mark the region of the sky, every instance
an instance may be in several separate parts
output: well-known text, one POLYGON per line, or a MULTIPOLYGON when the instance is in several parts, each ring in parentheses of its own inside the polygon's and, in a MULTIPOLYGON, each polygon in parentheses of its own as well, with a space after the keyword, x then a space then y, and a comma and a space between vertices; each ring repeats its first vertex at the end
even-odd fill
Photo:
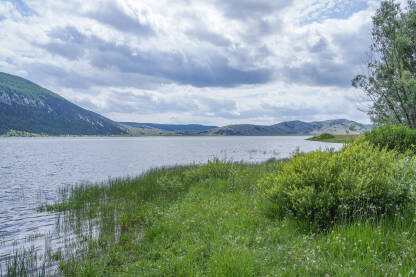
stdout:
POLYGON ((370 122, 366 113, 361 111, 368 104, 362 92, 351 87, 351 81, 355 75, 365 72, 365 56, 368 51, 372 17, 381 0, 156 0, 0 0, 0 71, 21 76, 55 92, 76 104, 117 121, 126 121, 183 124, 195 123, 221 126, 245 123, 269 125, 288 120, 312 121, 345 118, 365 123, 370 122))

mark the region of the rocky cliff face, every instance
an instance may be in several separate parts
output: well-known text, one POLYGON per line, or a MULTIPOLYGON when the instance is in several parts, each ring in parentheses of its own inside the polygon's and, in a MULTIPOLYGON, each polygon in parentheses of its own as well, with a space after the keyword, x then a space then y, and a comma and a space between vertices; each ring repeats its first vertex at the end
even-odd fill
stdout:
POLYGON ((23 95, 19 95, 16 93, 14 93, 10 95, 5 92, 0 92, 0 102, 1 104, 5 104, 11 106, 14 104, 19 105, 24 105, 34 107, 40 109, 44 109, 49 113, 53 111, 53 109, 47 104, 42 100, 38 100, 27 97, 23 95))

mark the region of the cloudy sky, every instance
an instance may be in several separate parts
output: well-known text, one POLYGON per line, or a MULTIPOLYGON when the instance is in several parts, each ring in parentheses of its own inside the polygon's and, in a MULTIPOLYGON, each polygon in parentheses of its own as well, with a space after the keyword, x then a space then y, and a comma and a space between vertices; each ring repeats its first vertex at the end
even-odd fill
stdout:
POLYGON ((365 123, 369 121, 367 115, 356 108, 364 108, 361 93, 351 87, 351 78, 364 71, 365 54, 368 49, 372 15, 380 4, 380 0, 131 0, 0 0, 0 71, 18 75, 29 79, 65 97, 72 102, 118 121, 173 123, 196 123, 220 125, 241 123, 270 124, 290 120, 310 121, 340 118, 347 118, 365 123))

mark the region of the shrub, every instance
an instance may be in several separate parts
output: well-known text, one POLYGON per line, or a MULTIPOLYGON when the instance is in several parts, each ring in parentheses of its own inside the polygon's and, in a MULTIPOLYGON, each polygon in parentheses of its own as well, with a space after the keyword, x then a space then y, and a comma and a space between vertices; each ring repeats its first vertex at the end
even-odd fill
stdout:
POLYGON ((329 133, 322 133, 322 134, 317 137, 317 138, 322 139, 331 139, 335 138, 335 136, 329 133))
POLYGON ((277 173, 269 175, 260 181, 258 186, 270 202, 273 213, 280 217, 292 216, 313 231, 325 229, 338 220, 352 220, 361 218, 374 217, 394 213, 396 209, 403 208, 411 201, 412 196, 411 187, 415 180, 415 160, 406 158, 397 152, 379 148, 367 142, 362 142, 344 146, 338 153, 331 150, 312 152, 294 157, 289 162, 284 164, 277 173))
POLYGON ((373 128, 372 130, 365 133, 365 139, 370 142, 380 147, 386 147, 391 150, 394 149, 400 152, 404 153, 408 151, 416 152, 416 130, 408 128, 404 125, 391 125, 387 124, 373 128))

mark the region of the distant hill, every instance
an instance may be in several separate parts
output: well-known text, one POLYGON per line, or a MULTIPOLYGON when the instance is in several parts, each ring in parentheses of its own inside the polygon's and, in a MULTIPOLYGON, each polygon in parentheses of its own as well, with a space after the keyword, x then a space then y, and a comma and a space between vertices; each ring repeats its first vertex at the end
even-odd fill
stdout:
POLYGON ((273 125, 253 125, 249 124, 231 125, 220 127, 199 125, 195 124, 185 125, 160 124, 148 123, 121 122, 119 123, 129 129, 129 135, 168 135, 179 136, 183 135, 202 136, 268 136, 291 135, 318 135, 322 133, 343 134, 358 134, 370 129, 372 125, 366 125, 345 119, 330 120, 312 122, 294 121, 283 122, 273 125))
POLYGON ((127 133, 127 130, 115 122, 100 115, 82 108, 68 101, 62 97, 23 78, 0 72, 0 134, 5 134, 11 131, 19 133, 24 132, 51 135, 123 135, 127 133))
POLYGON ((192 124, 187 125, 125 122, 117 123, 100 115, 82 108, 68 101, 62 97, 23 78, 0 72, 0 134, 29 135, 35 134, 56 135, 99 135, 103 136, 111 135, 146 136, 170 135, 177 136, 187 135, 200 136, 267 136, 290 135, 315 135, 323 133, 343 134, 350 133, 361 133, 371 128, 371 126, 344 119, 311 122, 295 121, 282 122, 274 125, 252 125, 248 124, 232 125, 221 127, 192 124))
POLYGON ((293 121, 282 122, 277 124, 268 126, 262 125, 252 125, 248 124, 234 125, 230 125, 207 131, 205 135, 245 136, 267 136, 290 135, 315 135, 323 133, 344 134, 349 133, 353 134, 360 133, 370 129, 372 125, 366 125, 345 119, 337 119, 335 120, 331 120, 311 122, 293 121), (350 131, 350 126, 353 126, 354 131, 350 131))
POLYGON ((146 123, 124 122, 120 122, 121 124, 137 128, 150 128, 167 131, 205 131, 213 129, 218 128, 218 126, 210 126, 195 124, 179 125, 181 124, 166 124, 146 123))

